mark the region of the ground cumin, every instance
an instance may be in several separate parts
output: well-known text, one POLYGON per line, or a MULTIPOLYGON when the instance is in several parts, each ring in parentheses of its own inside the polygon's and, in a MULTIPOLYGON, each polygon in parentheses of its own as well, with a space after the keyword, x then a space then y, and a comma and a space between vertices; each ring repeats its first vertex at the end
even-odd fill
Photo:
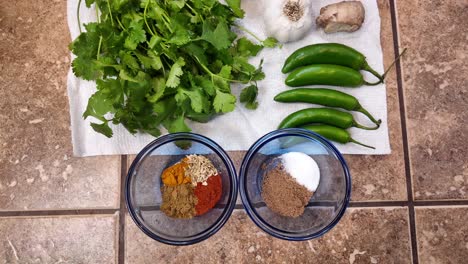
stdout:
POLYGON ((170 186, 164 185, 161 191, 162 195, 162 199, 161 210, 168 216, 178 218, 191 218, 195 216, 196 212, 195 207, 198 201, 194 193, 191 183, 187 183, 174 186, 170 186))
POLYGON ((281 164, 269 171, 264 176, 262 186, 262 197, 267 206, 273 211, 283 216, 292 217, 300 217, 304 212, 305 207, 308 203, 313 194, 314 193, 310 191, 305 187, 296 182, 293 177, 286 172, 281 164))

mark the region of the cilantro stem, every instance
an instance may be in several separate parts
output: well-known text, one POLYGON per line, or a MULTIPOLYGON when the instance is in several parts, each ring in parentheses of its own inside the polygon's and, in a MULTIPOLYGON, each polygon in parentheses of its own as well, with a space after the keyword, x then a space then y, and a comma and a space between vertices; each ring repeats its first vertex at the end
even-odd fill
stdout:
MULTIPOLYGON (((164 24, 170 32, 172 35, 173 31, 173 30, 170 25, 170 24, 172 21, 171 20, 169 16, 168 18, 167 11, 159 6, 157 2, 156 3, 156 12, 157 14, 159 9, 160 11, 160 16, 164 24)), ((151 0, 148 0, 147 5, 148 5, 151 0)), ((168 5, 165 0, 164 3, 166 5, 168 5)))
POLYGON ((82 0, 80 0, 78 1, 77 14, 77 20, 80 33, 81 35, 82 31, 80 17, 80 8, 82 0))
POLYGON ((99 12, 99 8, 97 4, 98 3, 95 3, 95 7, 97 22, 100 23, 101 22, 100 19, 99 12))
POLYGON ((162 68, 164 77, 166 75, 165 66, 164 68, 164 63, 162 63, 162 68))
POLYGON ((100 52, 102 44, 103 37, 101 36, 100 35, 99 41, 97 53, 97 58, 98 60, 100 56, 100 52))
POLYGON ((95 62, 100 66, 105 67, 111 67, 117 70, 120 70, 121 68, 121 66, 120 65, 110 64, 103 63, 100 61, 95 62))
POLYGON ((197 56, 194 56, 196 60, 202 68, 204 70, 211 76, 212 81, 213 83, 213 78, 216 77, 222 79, 226 81, 238 83, 243 83, 242 81, 236 80, 225 78, 216 74, 212 72, 199 60, 197 56))
POLYGON ((163 63, 162 62, 162 66, 163 74, 166 75, 165 66, 164 68, 164 63, 165 63, 170 66, 170 63, 168 63, 167 59, 170 60, 171 60, 167 54, 163 53, 161 54, 165 56, 161 56, 161 59, 163 63))
POLYGON ((127 31, 127 30, 123 25, 118 17, 116 17, 116 19, 120 27, 125 31, 127 31))
POLYGON ((156 28, 154 27, 154 23, 153 25, 152 23, 151 28, 153 31, 153 32, 157 32, 156 28))
POLYGON ((238 25, 234 25, 234 26, 247 33, 253 37, 260 42, 263 43, 263 40, 258 37, 252 32, 246 28, 242 26, 238 25))
POLYGON ((185 4, 191 11, 194 15, 200 18, 203 23, 204 21, 204 20, 202 16, 197 12, 195 11, 193 7, 190 6, 188 2, 185 3, 185 4))
POLYGON ((283 44, 278 44, 276 39, 272 38, 267 38, 264 40, 261 39, 252 32, 246 28, 242 26, 236 24, 232 25, 234 26, 250 35, 258 41, 259 41, 262 46, 271 48, 276 46, 278 45, 281 49, 282 45, 283 44), (272 43, 270 42, 275 41, 272 43))
POLYGON ((170 18, 165 14, 163 12, 162 16, 164 23, 170 32, 173 33, 173 31, 169 23, 170 22, 170 18))
POLYGON ((112 18, 112 13, 109 0, 107 0, 107 5, 111 21, 111 25, 114 26, 113 17, 112 18))
POLYGON ((148 29, 148 30, 150 33, 150 34, 154 36, 155 35, 154 32, 153 32, 148 24, 146 17, 147 17, 147 9, 149 5, 150 1, 151 0, 148 0, 145 6, 144 10, 143 17, 145 24, 148 29))
MULTIPOLYGON (((100 35, 99 40, 97 54, 97 60, 99 59, 100 55, 100 53, 102 42, 103 37, 101 36, 100 35)), ((95 3, 96 16, 97 18, 98 23, 102 22, 101 21, 99 14, 99 7, 97 3, 95 3)))

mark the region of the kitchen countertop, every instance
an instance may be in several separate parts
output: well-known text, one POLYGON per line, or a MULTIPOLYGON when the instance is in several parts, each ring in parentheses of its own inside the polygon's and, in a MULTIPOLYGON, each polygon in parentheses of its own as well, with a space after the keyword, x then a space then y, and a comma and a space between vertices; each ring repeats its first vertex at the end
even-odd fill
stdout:
MULTIPOLYGON (((133 156, 110 156, 83 158, 72 157, 68 103, 66 95, 66 76, 70 62, 68 47, 70 40, 66 19, 66 0, 39 1, 4 1, 0 8, 0 231, 0 263, 179 263, 197 262, 212 263, 306 263, 463 263, 468 257, 468 139, 468 74, 466 45, 468 33, 468 2, 458 0, 436 1, 412 1, 378 0, 382 21, 381 39, 386 67, 393 61, 396 53, 406 46, 407 54, 387 78, 388 118, 392 154, 384 156, 346 156, 354 180, 351 206, 338 226, 320 239, 304 242, 286 242, 268 236, 255 226, 242 209, 236 209, 225 227, 211 238, 194 246, 174 247, 157 243, 141 233, 128 216, 122 198, 121 183, 133 156)), ((244 152, 230 152, 233 161, 239 166, 244 152)))

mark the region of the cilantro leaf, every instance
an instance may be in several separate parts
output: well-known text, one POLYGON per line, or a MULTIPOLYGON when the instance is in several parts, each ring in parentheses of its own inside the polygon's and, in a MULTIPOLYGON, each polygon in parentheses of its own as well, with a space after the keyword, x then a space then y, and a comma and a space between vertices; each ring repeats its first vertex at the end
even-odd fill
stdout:
POLYGON ((262 43, 265 47, 274 48, 278 43, 278 42, 275 38, 271 37, 267 37, 269 38, 265 39, 262 43))
POLYGON ((244 37, 243 37, 237 40, 236 47, 237 56, 248 57, 252 56, 256 56, 260 50, 262 50, 263 47, 261 45, 257 45, 251 42, 251 41, 244 37))
POLYGON ((169 132, 169 133, 186 132, 190 132, 191 130, 186 124, 184 119, 185 119, 183 115, 181 115, 175 118, 167 119, 165 120, 164 125, 169 132))
POLYGON ((166 84, 167 87, 175 88, 175 87, 179 86, 180 82, 180 77, 183 73, 182 67, 185 65, 185 62, 183 58, 181 56, 172 66, 167 79, 166 84))
MULTIPOLYGON (((162 68, 162 62, 160 58, 154 51, 150 50, 148 50, 148 57, 137 51, 134 52, 134 53, 145 69, 153 69, 158 70, 162 68)), ((133 65, 137 65, 136 69, 139 70, 140 68, 137 61, 137 63, 133 65)), ((134 69, 136 68, 134 67, 130 67, 134 69)))
POLYGON ((127 96, 126 100, 128 107, 130 107, 134 110, 138 112, 142 111, 144 107, 151 105, 146 100, 146 95, 150 92, 153 87, 151 85, 151 80, 145 79, 149 77, 145 75, 140 75, 140 71, 136 78, 138 78, 138 82, 126 82, 126 91, 125 95, 127 96))
POLYGON ((109 127, 108 122, 105 122, 101 124, 93 123, 91 123, 91 127, 97 132, 100 133, 109 138, 111 138, 113 135, 112 129, 109 127))
POLYGON ((155 137, 159 137, 161 135, 161 131, 157 128, 151 128, 149 129, 143 129, 143 132, 145 132, 155 137))
POLYGON ((129 32, 127 37, 125 40, 124 47, 130 50, 135 50, 138 44, 143 42, 146 41, 146 35, 144 30, 143 29, 143 24, 142 22, 133 20, 130 24, 128 30, 129 32))
POLYGON ((178 89, 178 93, 176 94, 175 98, 177 102, 181 102, 187 99, 190 100, 190 104, 192 109, 197 113, 208 112, 210 108, 210 103, 208 99, 200 88, 197 88, 194 90, 178 89))
POLYGON ((206 77, 202 76, 197 76, 196 81, 197 85, 202 88, 205 92, 207 94, 210 96, 215 96, 216 92, 216 88, 212 81, 206 77))
POLYGON ((109 2, 111 7, 113 11, 118 11, 124 7, 129 1, 130 0, 114 0, 109 2))
POLYGON ((234 110, 236 101, 236 97, 229 93, 225 93, 218 90, 216 90, 216 95, 213 102, 213 106, 215 111, 219 113, 220 112, 225 113, 230 112, 234 110))
POLYGON ((241 103, 245 103, 245 107, 248 109, 255 109, 258 107, 258 103, 256 99, 258 94, 258 87, 255 85, 251 85, 249 86, 244 88, 241 92, 240 97, 240 101, 241 103))
POLYGON ((231 93, 231 90, 229 81, 232 75, 231 76, 232 67, 228 65, 224 65, 221 69, 219 73, 217 75, 213 75, 212 79, 217 89, 223 92, 231 93))
POLYGON ((153 35, 151 38, 149 43, 148 44, 149 48, 153 49, 155 46, 162 42, 163 39, 159 36, 157 35, 153 35))
POLYGON ((203 32, 201 38, 207 41, 213 45, 217 50, 221 50, 227 48, 231 45, 232 41, 231 36, 231 32, 227 25, 224 21, 220 21, 217 25, 215 30, 213 31, 211 26, 209 22, 205 21, 203 25, 203 32))
POLYGON ((218 75, 219 76, 223 78, 230 79, 232 75, 231 76, 232 67, 228 65, 224 65, 221 69, 218 75))
POLYGON ((175 35, 170 39, 168 43, 171 43, 180 46, 184 45, 190 42, 190 34, 185 30, 180 30, 177 30, 175 35))
MULTIPOLYGON (((141 53, 137 51, 134 52, 135 55, 141 63, 141 64, 144 68, 145 69, 151 69, 152 67, 152 59, 150 57, 146 56, 141 53)), ((138 68, 136 69, 139 69, 140 68, 137 61, 138 68)))
POLYGON ((70 45, 70 49, 77 57, 90 58, 96 58, 99 42, 100 36, 97 29, 98 28, 98 24, 94 22, 85 25, 86 32, 81 33, 70 45))
POLYGON ((122 103, 123 95, 122 89, 119 81, 110 79, 106 81, 100 80, 97 81, 97 87, 98 91, 96 92, 89 98, 88 103, 86 110, 83 114, 83 117, 86 118, 90 116, 94 117, 102 121, 107 121, 104 117, 107 113, 111 113, 115 111, 115 106, 122 103))
POLYGON ((226 2, 228 5, 232 10, 235 15, 239 18, 243 18, 245 13, 241 8, 241 0, 226 0, 226 2))
POLYGON ((192 43, 189 44, 183 47, 183 49, 186 53, 200 61, 203 65, 207 65, 208 63, 208 59, 206 55, 205 54, 205 50, 201 47, 192 42, 192 43))
POLYGON ((73 60, 72 65, 72 69, 75 75, 81 77, 86 80, 95 80, 99 78, 103 75, 103 72, 101 68, 97 65, 95 60, 89 59, 84 58, 86 57, 78 57, 73 60))
POLYGON ((214 115, 211 113, 197 113, 192 111, 187 113, 186 117, 191 120, 202 123, 206 123, 210 121, 213 117, 214 115))
POLYGON ((255 71, 255 67, 249 63, 247 58, 245 57, 235 57, 234 59, 233 68, 240 72, 249 73, 255 71))
POLYGON ((88 103, 86 110, 83 114, 83 117, 86 118, 90 116, 92 116, 102 121, 106 121, 105 117, 103 116, 114 109, 112 103, 112 101, 108 100, 107 96, 103 93, 99 91, 95 93, 89 98, 88 103))
MULTIPOLYGON (((120 52, 120 59, 121 57, 122 64, 126 65, 129 69, 137 71, 140 70, 140 66, 136 58, 135 58, 129 53, 125 52, 121 51, 123 52, 120 52)), ((141 59, 140 60, 141 62, 141 59)))
POLYGON ((154 122, 160 123, 164 121, 167 118, 174 113, 177 107, 177 104, 174 98, 167 98, 167 99, 159 101, 158 102, 153 104, 153 110, 156 114, 157 112, 157 117, 154 122))
POLYGON ((200 0, 196 1, 193 1, 193 3, 195 8, 203 11, 207 10, 209 11, 218 0, 200 0))
POLYGON ((92 4, 95 3, 95 0, 85 0, 86 7, 89 7, 87 8, 91 7, 92 4))
POLYGON ((181 10, 184 6, 185 4, 185 0, 173 0, 169 1, 170 6, 172 10, 173 11, 177 11, 181 10))
POLYGON ((160 77, 158 78, 153 78, 151 81, 152 90, 155 92, 153 95, 148 96, 148 101, 154 103, 158 101, 159 99, 163 97, 166 85, 165 83, 165 79, 160 77))
POLYGON ((119 77, 124 80, 135 83, 140 83, 144 81, 147 77, 147 75, 142 71, 140 71, 134 76, 128 72, 124 70, 121 70, 119 74, 119 77))
POLYGON ((251 80, 255 81, 262 80, 265 78, 265 75, 263 71, 262 72, 263 64, 263 59, 261 59, 261 60, 258 67, 252 73, 251 80))
POLYGON ((163 66, 163 64, 159 55, 157 55, 154 51, 150 50, 148 50, 148 55, 150 59, 151 60, 147 62, 150 63, 151 67, 156 70, 160 70, 163 66))

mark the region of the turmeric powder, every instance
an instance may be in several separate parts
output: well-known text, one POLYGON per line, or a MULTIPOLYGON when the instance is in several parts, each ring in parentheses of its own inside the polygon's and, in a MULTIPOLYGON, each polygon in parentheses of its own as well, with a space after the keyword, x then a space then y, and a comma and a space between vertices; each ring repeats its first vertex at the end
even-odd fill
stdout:
POLYGON ((164 184, 168 186, 174 186, 186 183, 191 183, 191 179, 190 177, 185 175, 185 170, 188 165, 186 157, 179 162, 169 167, 164 170, 161 177, 164 184))

